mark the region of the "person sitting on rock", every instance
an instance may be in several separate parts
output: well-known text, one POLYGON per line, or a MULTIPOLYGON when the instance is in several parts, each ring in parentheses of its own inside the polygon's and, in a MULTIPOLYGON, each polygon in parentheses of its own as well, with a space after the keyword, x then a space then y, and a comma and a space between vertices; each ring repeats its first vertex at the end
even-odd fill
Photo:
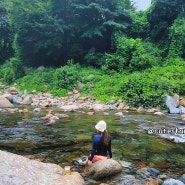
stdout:
POLYGON ((106 122, 102 120, 103 121, 99 121, 95 126, 96 130, 97 130, 97 134, 94 136, 92 144, 92 149, 91 153, 87 159, 86 164, 88 165, 92 165, 92 163, 98 161, 98 160, 107 159, 108 156, 108 154, 111 159, 112 157, 111 142, 111 138, 106 129, 106 122))

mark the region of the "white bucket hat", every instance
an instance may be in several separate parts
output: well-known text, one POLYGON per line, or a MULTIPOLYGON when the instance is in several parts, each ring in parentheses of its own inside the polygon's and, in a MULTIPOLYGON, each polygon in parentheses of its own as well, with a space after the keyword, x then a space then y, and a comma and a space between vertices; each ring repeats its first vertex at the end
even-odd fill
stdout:
POLYGON ((95 127, 98 131, 103 132, 106 130, 106 122, 102 120, 103 121, 99 121, 95 126, 95 127))

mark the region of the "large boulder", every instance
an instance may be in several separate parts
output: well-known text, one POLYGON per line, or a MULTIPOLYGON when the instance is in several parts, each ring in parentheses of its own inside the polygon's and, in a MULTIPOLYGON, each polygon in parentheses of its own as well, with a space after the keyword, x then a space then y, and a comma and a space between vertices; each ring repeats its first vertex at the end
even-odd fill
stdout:
POLYGON ((184 183, 185 183, 185 174, 184 174, 178 179, 181 181, 184 183))
POLYGON ((22 103, 25 105, 31 105, 33 102, 33 100, 31 96, 27 96, 24 98, 22 103))
POLYGON ((108 159, 104 160, 100 160, 94 163, 90 166, 87 169, 87 174, 90 178, 94 179, 98 179, 112 175, 118 173, 122 171, 122 167, 120 163, 115 160, 111 159, 108 159))
POLYGON ((161 185, 185 185, 182 181, 176 180, 171 178, 166 180, 165 180, 163 184, 161 185))
POLYGON ((27 158, 14 154, 8 152, 0 151, 0 167, 1 165, 0 172, 1 176, 0 177, 0 184, 13 185, 45 185, 74 185, 72 184, 82 185, 84 184, 84 180, 80 174, 76 172, 72 172, 71 175, 64 175, 64 169, 59 166, 59 165, 48 163, 43 163, 35 160, 31 160, 27 158))
POLYGON ((0 97, 0 108, 13 108, 14 106, 8 99, 4 97, 0 97))

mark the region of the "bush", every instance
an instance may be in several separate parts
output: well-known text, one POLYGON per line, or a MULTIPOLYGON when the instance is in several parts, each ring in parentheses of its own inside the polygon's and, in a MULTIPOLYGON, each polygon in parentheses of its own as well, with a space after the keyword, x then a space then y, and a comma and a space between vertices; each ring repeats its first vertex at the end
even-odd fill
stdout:
POLYGON ((55 87, 61 89, 65 89, 67 93, 68 90, 73 90, 81 80, 80 72, 81 68, 79 64, 71 64, 63 67, 59 68, 56 69, 54 75, 54 79, 55 87))
POLYGON ((48 68, 43 69, 45 70, 35 70, 31 69, 31 71, 25 76, 21 78, 16 80, 16 82, 21 90, 25 90, 25 89, 29 91, 30 92, 34 90, 37 90, 39 92, 49 92, 54 88, 53 81, 53 77, 54 69, 48 68))
POLYGON ((172 65, 164 67, 156 67, 152 68, 140 73, 136 72, 131 74, 122 72, 123 73, 119 73, 113 72, 108 74, 98 69, 90 68, 83 68, 78 65, 71 64, 61 68, 53 69, 45 69, 41 71, 37 71, 22 78, 17 81, 18 86, 23 90, 27 89, 29 91, 35 90, 43 92, 48 92, 58 96, 66 96, 67 92, 72 90, 76 87, 79 82, 83 82, 84 86, 81 92, 81 96, 86 95, 90 95, 104 103, 107 103, 110 99, 114 99, 116 101, 120 99, 124 99, 127 104, 133 107, 137 107, 142 106, 145 108, 149 108, 159 106, 166 109, 165 101, 166 95, 173 95, 175 92, 181 96, 185 96, 185 81, 184 77, 185 69, 183 62, 179 62, 178 65, 172 65), (93 89, 89 87, 93 85, 93 89))
POLYGON ((16 80, 17 79, 23 77, 25 73, 22 62, 17 58, 10 58, 7 62, 2 65, 1 70, 1 77, 2 77, 4 82, 8 84, 11 84, 15 82, 16 80))
POLYGON ((134 107, 142 106, 147 108, 150 107, 157 107, 155 106, 165 107, 165 99, 166 95, 172 95, 175 93, 182 95, 184 95, 184 92, 185 82, 183 78, 183 74, 185 73, 185 68, 182 66, 169 66, 164 68, 158 67, 154 68, 141 73, 136 72, 128 76, 123 78, 120 83, 120 87, 119 94, 124 99, 126 100, 128 104, 134 107))

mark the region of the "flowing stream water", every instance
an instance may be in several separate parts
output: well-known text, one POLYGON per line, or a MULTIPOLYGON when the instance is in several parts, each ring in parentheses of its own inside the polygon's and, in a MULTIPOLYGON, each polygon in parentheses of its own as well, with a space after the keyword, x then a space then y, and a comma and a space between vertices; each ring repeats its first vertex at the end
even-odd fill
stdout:
MULTIPOLYGON (((153 167, 171 176, 179 176, 185 173, 185 150, 184 143, 175 143, 156 134, 148 134, 148 129, 153 127, 173 125, 183 125, 179 114, 161 116, 147 113, 126 112, 123 118, 114 115, 115 112, 111 111, 106 114, 102 112, 90 116, 81 111, 77 112, 64 112, 70 117, 62 118, 54 125, 50 126, 45 126, 46 122, 39 118, 46 115, 47 109, 43 109, 40 113, 34 114, 32 110, 26 114, 4 112, 0 112, 0 149, 25 156, 30 156, 30 158, 38 159, 44 162, 48 162, 58 164, 62 167, 66 165, 70 165, 74 171, 78 171, 81 175, 84 171, 84 166, 74 166, 74 160, 89 155, 91 148, 91 144, 92 138, 95 133, 95 124, 100 120, 105 120, 107 123, 108 131, 112 137, 112 142, 113 158, 130 162, 136 166, 127 173, 134 175, 137 169, 143 167, 153 167)), ((102 182, 111 184, 119 184, 119 179, 123 174, 116 175, 99 181, 102 182)), ((55 109, 54 112, 63 113, 60 109, 55 109)))

